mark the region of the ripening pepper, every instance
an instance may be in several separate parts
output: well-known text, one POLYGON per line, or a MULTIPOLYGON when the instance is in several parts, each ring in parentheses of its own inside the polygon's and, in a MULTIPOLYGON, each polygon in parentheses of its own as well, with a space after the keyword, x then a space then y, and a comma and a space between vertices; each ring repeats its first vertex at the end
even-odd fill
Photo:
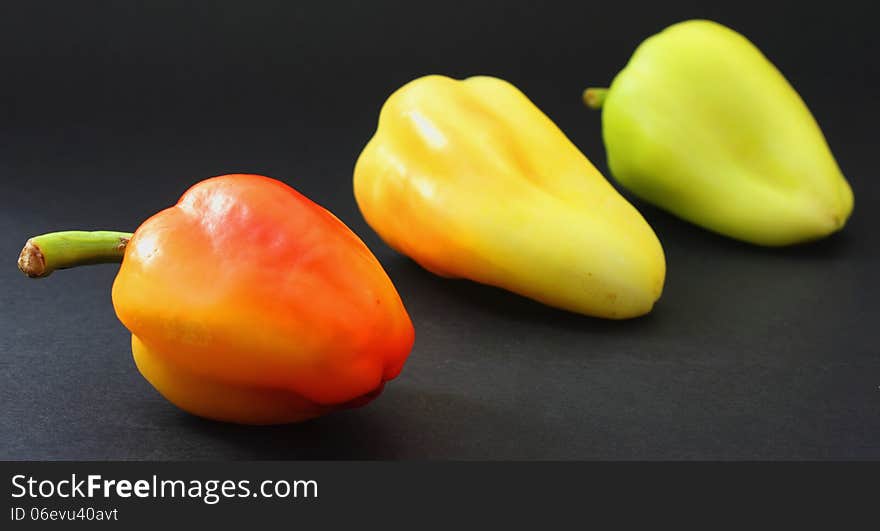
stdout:
POLYGON ((368 223, 391 247, 408 256, 433 273, 446 277, 464 278, 500 287, 555 307, 589 315, 617 319, 635 317, 649 312, 661 293, 665 276, 665 257, 659 241, 648 223, 608 182, 557 126, 512 84, 496 78, 479 76, 460 81, 436 75, 415 79, 392 94, 382 108, 376 132, 359 157, 354 172, 354 190, 357 202, 368 223))
POLYGON ((134 234, 107 232, 60 232, 31 238, 22 253, 18 265, 28 276, 45 276, 57 269, 93 262, 122 261, 111 297, 119 320, 131 331, 134 360, 142 375, 166 398, 184 410, 203 417, 246 424, 266 424, 302 421, 337 409, 365 404, 382 392, 384 383, 398 375, 414 342, 414 330, 400 298, 382 267, 362 241, 331 213, 279 181, 256 175, 228 175, 204 180, 188 190, 175 205, 156 214, 142 224, 134 234))
POLYGON ((716 232, 758 245, 781 246, 822 238, 843 228, 853 209, 853 193, 810 110, 779 70, 744 36, 725 26, 704 19, 680 22, 643 41, 608 89, 587 89, 583 96, 588 106, 602 109, 602 126, 611 174, 632 193, 682 218, 716 232))

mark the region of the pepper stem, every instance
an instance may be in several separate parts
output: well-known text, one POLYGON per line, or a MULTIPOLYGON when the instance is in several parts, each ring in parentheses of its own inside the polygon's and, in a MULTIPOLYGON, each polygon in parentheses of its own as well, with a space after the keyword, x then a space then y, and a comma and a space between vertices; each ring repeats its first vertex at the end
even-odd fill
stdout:
POLYGON ((64 231, 45 234, 30 238, 26 243, 18 259, 18 267, 27 277, 40 278, 47 276, 57 269, 64 269, 83 265, 105 263, 119 263, 123 259, 125 248, 133 234, 131 233, 108 231, 64 231))
POLYGON ((591 87, 584 90, 582 97, 585 104, 592 109, 601 109, 607 96, 608 90, 607 88, 599 88, 591 87))

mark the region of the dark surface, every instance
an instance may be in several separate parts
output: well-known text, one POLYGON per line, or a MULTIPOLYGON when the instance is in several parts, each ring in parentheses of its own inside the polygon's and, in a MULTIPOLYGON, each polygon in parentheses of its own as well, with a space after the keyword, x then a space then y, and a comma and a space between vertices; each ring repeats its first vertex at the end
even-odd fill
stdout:
POLYGON ((542 3, 326 3, 217 3, 198 9, 149 4, 135 9, 111 2, 100 9, 78 3, 5 7, 0 18, 0 241, 0 398, 0 459, 438 458, 639 458, 880 458, 880 358, 877 347, 878 263, 877 43, 873 16, 838 1, 833 8, 734 4, 713 6, 612 2, 542 3), (578 99, 583 86, 607 84, 641 40, 674 21, 696 17, 711 17, 746 34, 781 68, 812 108, 856 194, 856 210, 844 232, 822 242, 791 249, 765 250, 717 237, 636 202, 665 245, 669 273, 663 298, 650 316, 629 322, 609 322, 560 312, 494 289, 433 276, 383 245, 357 212, 350 181, 355 159, 373 131, 381 103, 397 86, 426 73, 498 75, 515 83, 606 173, 598 114, 587 111, 578 99), (270 428, 234 427, 193 418, 165 402, 136 371, 130 355, 128 334, 115 317, 109 296, 115 265, 63 271, 44 281, 27 281, 13 265, 27 236, 61 229, 132 229, 201 178, 232 172, 262 173, 284 180, 338 215, 373 249, 395 282, 417 328, 417 344, 403 373, 374 404, 299 425, 270 428))

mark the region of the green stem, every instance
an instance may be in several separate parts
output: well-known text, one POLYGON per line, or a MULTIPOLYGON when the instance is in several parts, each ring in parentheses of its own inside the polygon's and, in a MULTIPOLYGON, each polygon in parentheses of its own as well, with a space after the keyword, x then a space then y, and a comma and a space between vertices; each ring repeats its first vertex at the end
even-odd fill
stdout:
POLYGON ((119 263, 123 259, 125 248, 133 234, 131 233, 108 231, 63 231, 45 234, 31 238, 26 243, 18 260, 18 267, 27 276, 33 278, 46 277, 54 271, 83 265, 105 263, 119 263))
POLYGON ((587 106, 593 109, 601 109, 607 96, 608 90, 607 88, 597 88, 593 87, 585 90, 582 95, 583 100, 587 106))

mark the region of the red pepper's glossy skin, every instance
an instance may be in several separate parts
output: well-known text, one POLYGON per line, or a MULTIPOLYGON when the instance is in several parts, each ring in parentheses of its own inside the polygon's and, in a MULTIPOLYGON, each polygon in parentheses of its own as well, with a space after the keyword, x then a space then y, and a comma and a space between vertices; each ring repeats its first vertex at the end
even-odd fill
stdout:
POLYGON ((120 321, 132 332, 134 357, 141 372, 168 400, 197 415, 235 422, 261 424, 297 421, 369 401, 380 392, 385 382, 397 376, 414 343, 414 330, 402 302, 383 268, 362 241, 331 213, 279 181, 256 175, 228 175, 201 181, 185 193, 177 204, 151 217, 133 234, 113 288, 113 303, 120 321))

